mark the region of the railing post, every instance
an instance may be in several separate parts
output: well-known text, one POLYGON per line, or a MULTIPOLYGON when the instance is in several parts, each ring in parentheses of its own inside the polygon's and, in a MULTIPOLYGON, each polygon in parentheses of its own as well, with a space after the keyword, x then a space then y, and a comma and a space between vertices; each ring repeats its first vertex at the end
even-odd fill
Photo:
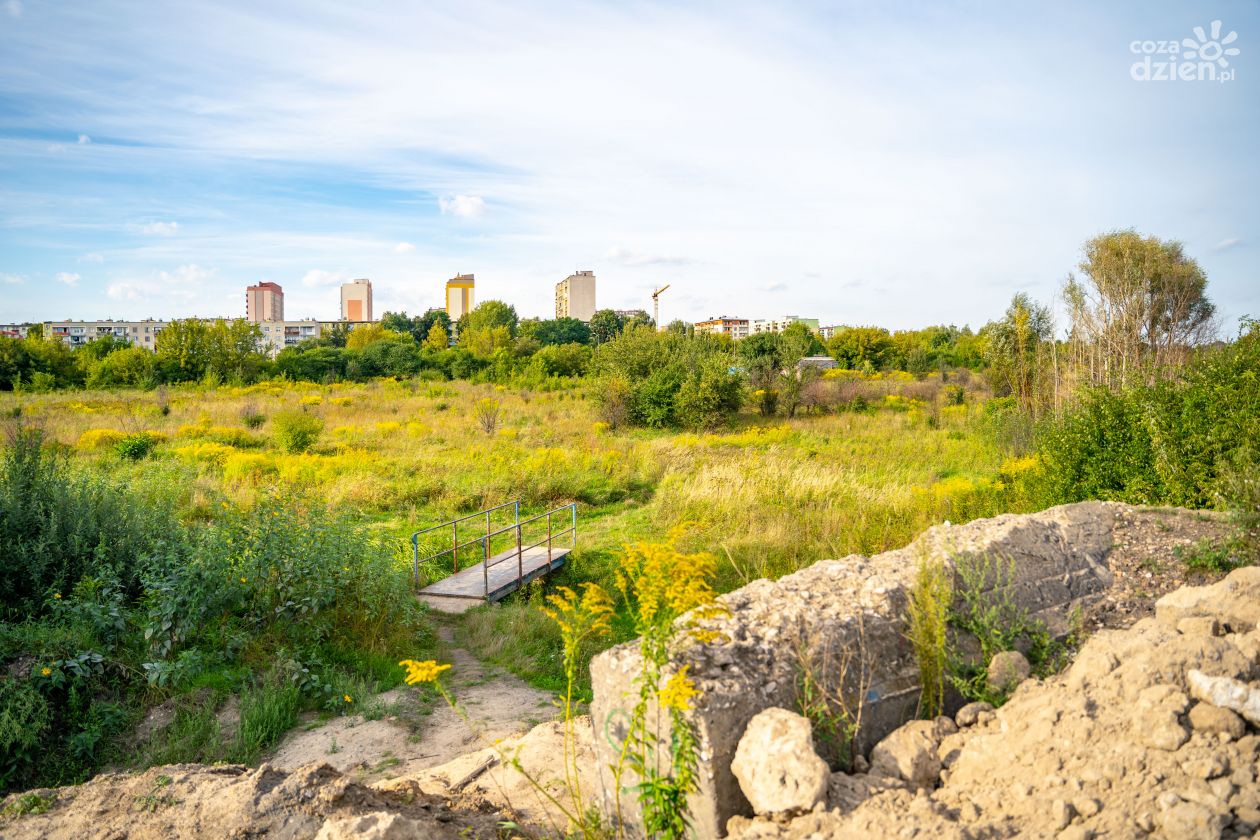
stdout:
POLYGON ((419 560, 418 535, 413 534, 412 538, 413 548, 413 584, 418 586, 419 577, 419 572, 418 572, 419 560))
POLYGON ((573 546, 573 550, 576 551, 577 547, 577 528, 576 507, 576 503, 571 503, 570 507, 571 511, 571 523, 573 546))
POLYGON ((552 511, 548 511, 547 516, 547 527, 548 529, 547 540, 548 565, 552 562, 552 511))
POLYGON ((453 530, 452 554, 453 556, 453 572, 456 573, 459 571, 458 560, 458 538, 457 534, 458 530, 458 522, 452 522, 453 530))
POLYGON ((523 582, 523 568, 522 545, 522 529, 518 519, 516 530, 518 569, 518 590, 523 582))
POLYGON ((488 583, 488 570, 490 554, 489 537, 482 541, 483 547, 483 579, 484 599, 488 601, 489 590, 488 583))

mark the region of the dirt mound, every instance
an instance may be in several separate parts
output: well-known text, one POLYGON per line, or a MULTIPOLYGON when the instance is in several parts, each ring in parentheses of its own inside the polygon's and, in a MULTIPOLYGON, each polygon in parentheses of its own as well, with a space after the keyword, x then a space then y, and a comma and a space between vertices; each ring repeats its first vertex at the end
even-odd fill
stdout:
MULTIPOLYGON (((497 838, 500 818, 492 813, 452 809, 443 799, 410 791, 403 795, 364 787, 326 765, 312 765, 288 774, 265 764, 255 770, 242 766, 169 765, 134 775, 106 773, 81 786, 14 794, 4 799, 0 833, 7 840, 46 838, 53 840, 165 840, 183 837, 241 837, 300 838, 356 836, 343 822, 351 817, 395 814, 411 835, 429 838, 497 838)), ((386 836, 361 832, 357 836, 386 836)))
POLYGON ((1064 837, 1249 838, 1260 826, 1260 629, 1260 568, 1245 568, 1209 587, 1181 589, 1157 603, 1156 617, 1144 618, 1128 630, 1106 630, 1090 639, 1069 671, 1048 681, 1026 680, 999 711, 965 707, 953 721, 914 722, 915 739, 894 731, 884 743, 891 758, 875 765, 883 774, 833 775, 827 808, 786 821, 733 817, 728 826, 732 838, 923 836, 951 838, 1064 837), (931 768, 927 777, 897 774, 897 767, 931 768))

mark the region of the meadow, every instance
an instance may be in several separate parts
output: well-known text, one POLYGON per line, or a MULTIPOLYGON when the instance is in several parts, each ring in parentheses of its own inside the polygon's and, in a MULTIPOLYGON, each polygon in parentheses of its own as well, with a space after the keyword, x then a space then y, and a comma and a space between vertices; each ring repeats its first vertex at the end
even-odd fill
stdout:
MULTIPOLYGON (((570 379, 546 391, 467 383, 381 380, 359 384, 264 383, 245 387, 182 386, 154 391, 62 392, 5 397, 7 410, 42 428, 76 467, 139 490, 162 486, 182 521, 211 523, 227 510, 248 510, 275 497, 300 498, 351 518, 394 553, 396 574, 405 578, 410 564, 410 533, 453 517, 519 498, 526 514, 577 501, 579 508, 578 552, 551 584, 596 581, 610 587, 622 546, 679 530, 682 550, 710 550, 720 557, 716 586, 727 591, 759 577, 777 577, 823 558, 877 552, 903 544, 926 526, 1031 507, 1021 480, 1031 463, 1015 456, 1000 434, 1008 406, 979 389, 958 392, 945 406, 937 387, 907 378, 878 388, 863 409, 765 418, 747 409, 719 430, 703 433, 627 428, 612 430, 601 421, 587 381, 570 379), (311 420, 312 439, 296 447, 282 433, 295 415, 311 420), (119 452, 125 437, 147 437, 154 445, 138 459, 119 452), (488 399, 499 407, 493 429, 478 422, 479 405, 488 399)), ((456 632, 474 651, 546 688, 560 684, 559 636, 528 602, 541 594, 538 586, 500 606, 475 610, 462 619, 456 632)), ((422 570, 422 583, 449 572, 449 557, 422 570)), ((629 636, 623 622, 615 639, 629 636)))

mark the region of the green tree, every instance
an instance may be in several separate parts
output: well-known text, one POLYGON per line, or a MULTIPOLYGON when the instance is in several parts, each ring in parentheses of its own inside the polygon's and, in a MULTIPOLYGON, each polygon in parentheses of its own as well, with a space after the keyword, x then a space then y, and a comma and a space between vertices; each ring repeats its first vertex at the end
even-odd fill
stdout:
POLYGON ((867 368, 879 369, 884 366, 893 347, 891 337, 886 329, 875 327, 847 327, 838 331, 827 344, 827 351, 844 368, 855 370, 867 368))
POLYGON ((989 339, 989 377, 996 393, 1014 395, 1022 408, 1035 417, 1045 401, 1044 389, 1049 368, 1049 343, 1052 338, 1052 321, 1048 307, 1035 303, 1026 293, 1019 293, 1014 296, 1003 318, 999 321, 986 326, 989 339))
POLYGON ((439 322, 435 322, 430 328, 424 340, 423 345, 425 349, 435 352, 440 352, 449 348, 449 336, 443 325, 439 322))
POLYGON ((590 344, 593 330, 585 323, 575 318, 565 317, 552 320, 529 319, 520 323, 520 335, 529 336, 537 340, 541 346, 572 344, 590 344))
POLYGON ((609 309, 595 311, 589 325, 593 343, 597 345, 605 344, 620 335, 624 328, 624 320, 616 311, 609 309))
POLYGON ((507 329, 509 337, 515 337, 519 320, 514 307, 501 301, 495 300, 488 300, 478 305, 470 312, 461 317, 459 321, 459 332, 461 336, 467 331, 480 330, 491 330, 502 327, 507 329))

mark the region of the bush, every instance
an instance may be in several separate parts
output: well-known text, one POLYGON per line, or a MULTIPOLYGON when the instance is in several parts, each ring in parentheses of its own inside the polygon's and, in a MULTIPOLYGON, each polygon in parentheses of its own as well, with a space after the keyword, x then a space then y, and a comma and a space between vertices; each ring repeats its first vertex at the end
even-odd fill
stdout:
POLYGON ((259 429, 266 421, 266 416, 255 407, 251 405, 242 409, 241 414, 241 422, 249 429, 259 429))
POLYGON ((116 447, 126 436, 123 432, 112 429, 89 429, 81 434, 76 444, 77 449, 96 450, 116 447))
POLYGON ((474 408, 474 415, 479 426, 486 435, 493 435, 498 425, 501 412, 501 402, 491 397, 485 397, 477 401, 474 408))
POLYGON ((1236 463, 1260 437, 1260 329, 1255 328, 1232 345, 1200 353, 1179 379, 1113 392, 1103 389, 1089 390, 1075 408, 1039 429, 1038 448, 1045 463, 1044 488, 1048 503, 1062 503, 1094 498, 1135 503, 1204 507, 1225 502, 1236 463))
POLYGON ((287 453, 299 453, 307 451, 316 443, 324 427, 323 419, 301 411, 288 410, 277 413, 273 420, 273 434, 278 448, 287 453))
POLYGON ((142 432, 126 436, 115 445, 115 450, 119 456, 129 460, 138 461, 147 457, 157 444, 158 440, 156 436, 147 432, 142 432))

